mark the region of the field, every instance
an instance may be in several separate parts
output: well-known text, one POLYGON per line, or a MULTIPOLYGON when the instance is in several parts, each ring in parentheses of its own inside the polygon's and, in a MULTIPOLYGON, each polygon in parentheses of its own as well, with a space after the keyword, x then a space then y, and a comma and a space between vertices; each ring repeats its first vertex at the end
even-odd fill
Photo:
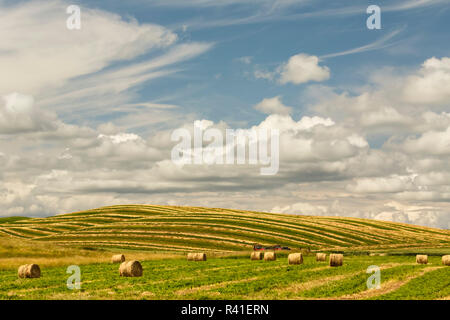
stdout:
POLYGON ((0 219, 0 299, 450 299, 450 268, 442 265, 441 255, 450 253, 450 231, 388 222, 349 218, 297 216, 220 209, 136 205, 110 207, 40 219, 18 218, 0 219), (277 261, 250 261, 249 256, 253 243, 270 245, 279 244, 304 253, 305 260, 303 265, 287 265, 287 252, 279 253, 277 261), (130 259, 141 260, 145 272, 142 278, 121 278, 118 273, 118 266, 109 262, 111 255, 120 251, 130 259), (325 262, 315 262, 315 251, 345 253, 344 267, 332 268, 325 262), (17 279, 17 266, 27 263, 38 263, 43 271, 40 279, 17 279), (73 264, 82 267, 81 290, 69 290, 66 286, 67 277, 66 267, 73 264), (366 282, 369 276, 365 271, 371 264, 381 268, 381 289, 367 290, 366 282), (208 253, 208 260, 203 262, 187 262, 184 257, 188 251, 200 251, 208 253), (428 265, 416 265, 414 256, 417 252, 430 254, 428 265))

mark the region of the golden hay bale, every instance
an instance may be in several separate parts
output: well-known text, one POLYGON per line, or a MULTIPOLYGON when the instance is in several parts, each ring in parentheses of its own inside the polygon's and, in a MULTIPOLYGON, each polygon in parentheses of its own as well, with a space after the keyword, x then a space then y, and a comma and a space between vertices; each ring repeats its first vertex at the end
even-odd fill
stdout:
POLYGON ((450 255, 445 255, 442 257, 442 261, 443 265, 450 266, 450 255))
POLYGON ((195 261, 206 261, 207 259, 206 253, 198 253, 197 252, 195 261))
POLYGON ((129 262, 124 262, 120 265, 119 270, 120 276, 127 277, 141 277, 143 274, 143 270, 142 266, 139 261, 127 261, 129 262))
POLYGON ((303 264, 303 257, 302 253, 293 253, 288 255, 288 264, 303 264))
POLYGON ((205 261, 207 260, 206 253, 188 253, 187 258, 188 261, 205 261))
POLYGON ((276 256, 275 252, 265 252, 264 255, 264 260, 267 261, 274 261, 276 260, 276 256))
POLYGON ((330 256, 329 263, 331 267, 335 267, 342 266, 343 264, 343 255, 341 254, 330 254, 330 256))
POLYGON ((426 255, 416 255, 416 263, 421 264, 428 264, 428 256, 426 255))
POLYGON ((194 258, 196 254, 194 253, 188 253, 187 256, 187 260, 190 261, 194 261, 194 258))
POLYGON ((119 254, 117 255, 113 255, 111 260, 113 264, 116 263, 123 263, 125 260, 125 256, 123 254, 119 254))
POLYGON ((27 264, 19 267, 18 272, 19 279, 20 278, 40 278, 41 274, 41 272, 40 267, 36 264, 27 264))
POLYGON ((316 261, 326 261, 327 254, 325 253, 316 253, 316 261))
POLYGON ((252 252, 251 255, 251 260, 262 260, 263 258, 263 252, 252 252))

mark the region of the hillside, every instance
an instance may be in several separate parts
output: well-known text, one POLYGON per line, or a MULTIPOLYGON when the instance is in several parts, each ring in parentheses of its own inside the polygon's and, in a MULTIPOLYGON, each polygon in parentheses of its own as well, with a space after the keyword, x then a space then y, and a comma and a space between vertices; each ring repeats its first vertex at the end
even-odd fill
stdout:
POLYGON ((4 219, 0 219, 0 235, 10 237, 72 247, 139 250, 147 251, 182 252, 193 250, 232 252, 250 250, 254 243, 270 245, 277 244, 294 248, 309 248, 313 250, 359 250, 363 251, 394 250, 413 248, 450 248, 450 231, 397 223, 353 218, 304 216, 266 213, 212 208, 134 205, 103 207, 103 208, 45 218, 21 219, 17 217, 4 219))

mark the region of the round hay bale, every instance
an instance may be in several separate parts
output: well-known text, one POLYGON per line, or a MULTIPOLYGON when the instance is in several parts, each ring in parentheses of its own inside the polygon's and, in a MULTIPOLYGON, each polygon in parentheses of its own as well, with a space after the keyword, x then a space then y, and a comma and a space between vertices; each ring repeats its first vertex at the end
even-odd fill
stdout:
POLYGON ((442 257, 442 261, 443 265, 450 266, 450 255, 445 255, 442 257))
POLYGON ((276 260, 276 256, 275 252, 265 252, 264 255, 264 260, 267 261, 274 261, 276 260))
POLYGON ((262 260, 263 258, 263 252, 252 252, 251 255, 251 260, 262 260))
POLYGON ((316 261, 322 262, 320 261, 326 261, 326 257, 327 257, 326 253, 316 253, 316 261))
POLYGON ((139 261, 127 261, 129 262, 124 262, 120 265, 119 270, 120 276, 127 277, 141 277, 143 274, 143 270, 142 266, 139 261))
POLYGON ((21 278, 40 278, 41 274, 41 272, 40 267, 36 264, 27 264, 19 267, 18 272, 18 277, 21 278))
POLYGON ((428 256, 426 255, 416 255, 416 263, 421 264, 428 264, 428 256))
POLYGON ((288 264, 294 264, 296 265, 303 264, 303 258, 302 253, 293 253, 288 255, 288 264))
POLYGON ((190 261, 194 261, 195 255, 195 253, 188 253, 187 256, 187 260, 190 261))
POLYGON ((206 253, 188 253, 187 258, 188 261, 206 261, 207 259, 206 253))
POLYGON ((343 255, 341 254, 330 254, 330 256, 329 263, 331 267, 338 267, 343 265, 343 255))
POLYGON ((113 255, 111 261, 113 264, 116 263, 123 263, 125 260, 125 256, 123 254, 119 254, 117 255, 113 255))
POLYGON ((196 256, 195 261, 206 261, 207 259, 206 253, 197 253, 196 256))

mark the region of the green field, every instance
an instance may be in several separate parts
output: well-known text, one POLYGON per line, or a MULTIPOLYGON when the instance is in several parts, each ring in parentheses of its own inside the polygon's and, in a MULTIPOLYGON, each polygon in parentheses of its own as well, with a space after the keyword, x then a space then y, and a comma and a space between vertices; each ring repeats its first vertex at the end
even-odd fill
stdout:
POLYGON ((339 268, 328 267, 326 262, 319 263, 312 257, 307 257, 303 265, 288 265, 285 257, 272 262, 252 261, 246 258, 217 258, 202 262, 189 262, 181 259, 156 260, 143 262, 144 274, 142 278, 121 278, 118 273, 118 265, 106 263, 92 264, 81 266, 82 276, 81 290, 69 290, 66 286, 68 275, 65 267, 53 267, 43 270, 41 279, 18 279, 15 270, 3 271, 0 275, 0 299, 318 299, 375 299, 379 298, 390 299, 448 299, 450 295, 450 268, 441 266, 439 257, 432 257, 430 263, 426 266, 415 264, 414 257, 370 257, 354 256, 346 258, 345 265, 339 268), (366 283, 368 276, 365 271, 369 265, 378 265, 381 269, 382 288, 378 290, 367 290, 366 283))
POLYGON ((442 265, 440 256, 450 253, 450 231, 388 222, 350 218, 324 217, 285 215, 222 209, 136 205, 107 207, 88 211, 37 219, 13 218, 0 219, 0 299, 450 299, 450 268, 442 265), (302 251, 306 257, 303 265, 288 265, 285 251, 274 261, 250 261, 249 256, 253 243, 289 246, 294 251, 302 251), (111 254, 122 252, 127 258, 141 260, 145 274, 140 278, 121 278, 117 266, 109 262, 111 254), (326 262, 315 262, 315 251, 345 253, 344 266, 332 269, 326 262), (17 279, 17 267, 26 263, 38 263, 43 271, 40 279, 17 279), (68 290, 65 284, 69 276, 65 271, 68 265, 79 265, 82 273, 81 290, 68 290), (366 270, 371 264, 381 267, 381 288, 368 290, 366 284, 368 277, 366 270), (209 254, 206 262, 187 262, 184 255, 191 251, 201 251, 209 254), (415 253, 429 254, 429 264, 416 265, 415 253))

